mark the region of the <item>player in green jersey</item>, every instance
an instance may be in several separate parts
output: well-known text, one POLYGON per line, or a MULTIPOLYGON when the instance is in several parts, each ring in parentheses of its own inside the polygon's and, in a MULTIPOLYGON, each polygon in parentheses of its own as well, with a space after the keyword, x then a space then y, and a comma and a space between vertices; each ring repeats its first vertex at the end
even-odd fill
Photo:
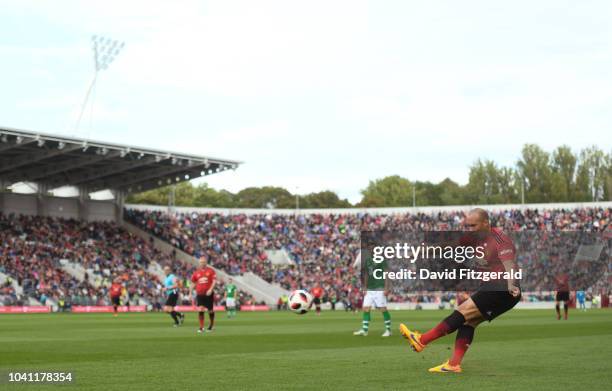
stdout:
MULTIPOLYGON (((382 312, 384 320, 385 330, 381 337, 387 337, 391 336, 391 316, 387 309, 387 302, 386 298, 388 291, 388 280, 380 278, 376 278, 373 276, 382 276, 382 273, 385 269, 385 263, 375 263, 370 255, 365 255, 366 258, 361 272, 362 276, 362 284, 366 289, 366 293, 363 300, 362 311, 362 328, 352 334, 360 336, 367 336, 371 317, 370 312, 372 307, 379 309, 382 312)), ((360 253, 359 259, 362 257, 360 253)))
POLYGON ((232 318, 236 316, 236 300, 238 292, 236 285, 233 284, 233 280, 230 278, 227 285, 225 287, 225 292, 224 297, 226 304, 227 314, 228 318, 232 318))

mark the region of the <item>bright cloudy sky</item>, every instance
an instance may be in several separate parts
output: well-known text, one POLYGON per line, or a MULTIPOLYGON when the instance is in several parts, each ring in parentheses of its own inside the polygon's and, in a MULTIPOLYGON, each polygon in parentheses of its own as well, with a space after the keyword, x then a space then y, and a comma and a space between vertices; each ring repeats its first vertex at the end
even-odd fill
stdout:
POLYGON ((524 143, 537 143, 547 149, 566 143, 576 150, 594 144, 610 151, 612 116, 612 3, 608 1, 357 1, 261 1, 52 1, 0 0, 0 125, 240 160, 246 163, 237 170, 205 179, 211 186, 236 191, 248 186, 277 185, 302 193, 330 189, 356 202, 369 180, 395 174, 411 179, 438 181, 448 177, 465 184, 469 166, 478 156, 513 165, 524 143), (93 72, 90 37, 96 33, 127 42, 124 50, 97 81, 93 113, 88 109, 77 132, 74 123, 93 72))

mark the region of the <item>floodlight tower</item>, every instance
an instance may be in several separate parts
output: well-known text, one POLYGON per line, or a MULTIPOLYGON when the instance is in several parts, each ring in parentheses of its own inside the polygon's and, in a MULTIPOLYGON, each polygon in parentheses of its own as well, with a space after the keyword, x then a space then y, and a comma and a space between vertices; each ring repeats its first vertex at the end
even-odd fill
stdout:
MULTIPOLYGON (((125 42, 121 42, 102 36, 92 35, 92 45, 94 61, 94 75, 88 89, 82 105, 80 113, 75 126, 75 131, 77 131, 88 101, 96 84, 98 75, 99 72, 107 69, 125 46, 125 42)), ((92 111, 93 109, 93 102, 92 104, 92 111)))

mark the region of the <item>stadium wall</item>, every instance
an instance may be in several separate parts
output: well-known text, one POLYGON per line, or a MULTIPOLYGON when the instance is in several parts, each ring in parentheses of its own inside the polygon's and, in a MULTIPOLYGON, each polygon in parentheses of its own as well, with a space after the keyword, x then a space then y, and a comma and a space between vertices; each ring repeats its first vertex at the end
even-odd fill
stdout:
POLYGON ((40 216, 45 216, 80 219, 90 221, 118 221, 119 209, 116 203, 112 201, 86 200, 83 201, 78 198, 58 197, 45 195, 9 193, 4 192, 0 194, 0 211, 5 214, 10 214, 40 216))
POLYGON ((612 208, 612 202, 584 202, 580 203, 547 203, 523 204, 468 205, 415 207, 364 208, 309 209, 267 209, 213 208, 183 207, 176 207, 170 208, 166 206, 131 204, 126 204, 125 207, 130 209, 169 212, 169 211, 187 213, 191 212, 204 213, 216 213, 224 215, 241 214, 279 214, 283 215, 298 214, 306 215, 311 214, 369 214, 373 215, 384 214, 403 214, 408 213, 412 214, 423 213, 427 214, 431 213, 457 211, 467 211, 475 207, 479 207, 491 211, 495 211, 515 209, 521 210, 528 209, 566 209, 589 208, 599 207, 604 208, 612 208))

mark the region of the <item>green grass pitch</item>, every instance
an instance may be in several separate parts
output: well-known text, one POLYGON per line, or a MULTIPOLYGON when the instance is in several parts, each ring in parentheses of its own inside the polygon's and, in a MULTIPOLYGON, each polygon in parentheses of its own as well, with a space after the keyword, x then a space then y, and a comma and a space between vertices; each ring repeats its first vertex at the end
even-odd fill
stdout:
POLYGON ((382 315, 374 311, 369 337, 353 337, 352 332, 360 327, 361 314, 341 312, 324 312, 320 317, 312 313, 300 316, 285 312, 255 313, 239 313, 237 318, 228 320, 224 313, 218 313, 217 330, 212 334, 196 335, 196 314, 187 314, 185 326, 174 329, 167 314, 122 314, 116 318, 108 314, 64 314, 0 315, 0 371, 3 377, 0 390, 54 390, 63 389, 86 390, 277 390, 301 389, 306 390, 467 390, 484 389, 507 390, 611 390, 612 384, 612 310, 571 311, 569 321, 557 321, 552 310, 514 310, 477 329, 474 342, 464 361, 462 374, 430 374, 426 370, 450 357, 454 334, 436 341, 420 354, 412 352, 396 330, 401 321, 421 331, 432 327, 451 311, 392 311, 394 337, 380 338, 383 328, 382 315), (75 381, 72 385, 38 384, 6 384, 7 370, 37 370, 74 371, 75 381))

